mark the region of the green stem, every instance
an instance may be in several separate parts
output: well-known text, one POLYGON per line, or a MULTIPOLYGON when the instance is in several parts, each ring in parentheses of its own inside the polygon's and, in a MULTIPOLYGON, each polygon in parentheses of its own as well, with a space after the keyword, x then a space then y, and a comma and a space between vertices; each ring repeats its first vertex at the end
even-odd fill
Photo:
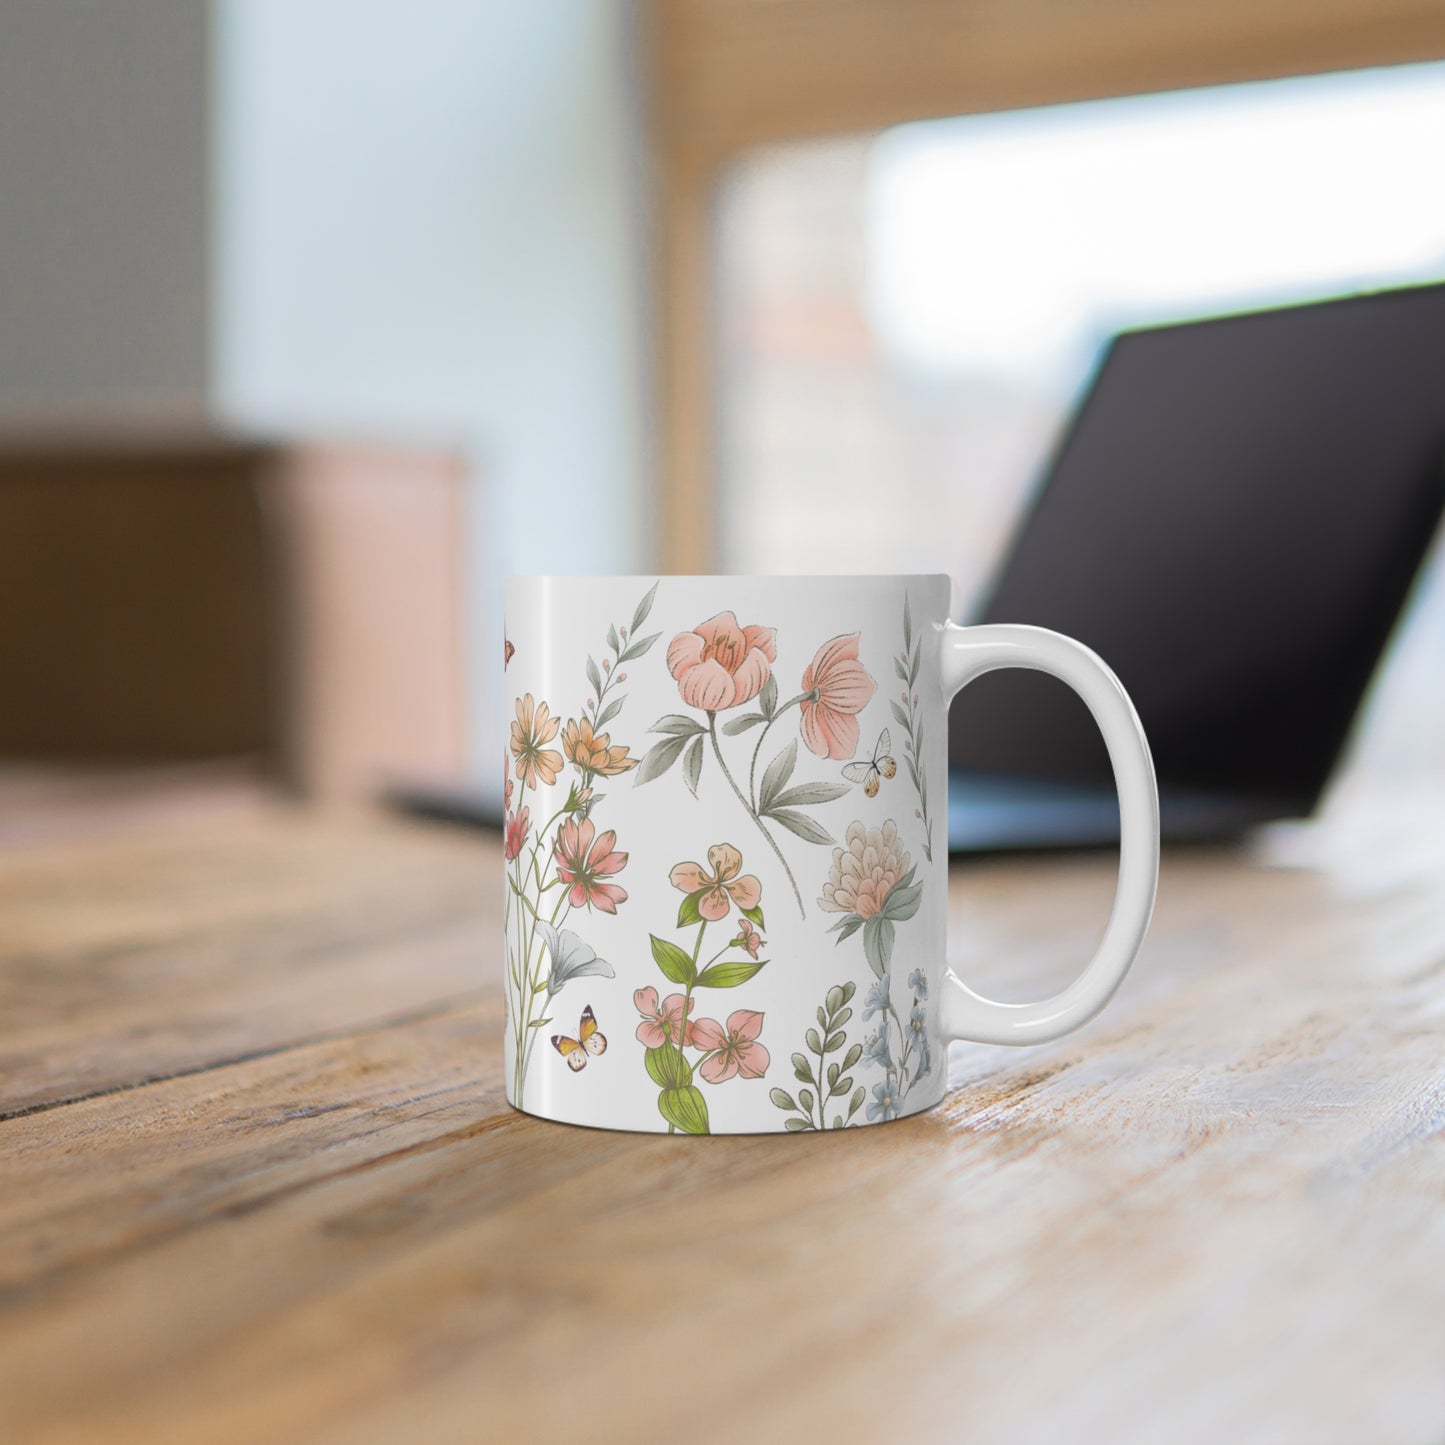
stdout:
POLYGON ((752 756, 749 772, 749 797, 756 800, 756 770, 763 743, 775 722, 787 711, 812 696, 812 693, 800 693, 777 709, 771 718, 767 720, 760 734, 752 756))
POLYGON ((767 829, 758 813, 742 792, 727 765, 721 750, 716 727, 716 713, 708 712, 709 732, 720 768, 738 799, 776 856, 788 879, 800 911, 800 917, 806 918, 806 912, 797 883, 779 846, 767 829))

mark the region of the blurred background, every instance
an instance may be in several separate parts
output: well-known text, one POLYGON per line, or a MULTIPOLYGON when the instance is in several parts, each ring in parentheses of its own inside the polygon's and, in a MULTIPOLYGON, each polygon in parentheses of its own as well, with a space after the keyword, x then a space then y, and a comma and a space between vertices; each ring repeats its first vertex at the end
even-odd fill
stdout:
MULTIPOLYGON (((1417 0, 1275 6, 878 0, 0 0, 0 745, 11 830, 35 831, 38 799, 133 810, 207 780, 215 797, 280 786, 316 799, 459 787, 482 811, 499 806, 501 583, 510 572, 941 571, 953 577, 956 616, 966 616, 994 571, 1106 342, 1118 329, 1445 278, 1445 19, 1417 0)), ((1445 585, 1430 561, 1354 744, 1360 766, 1389 774, 1445 766, 1445 585)))

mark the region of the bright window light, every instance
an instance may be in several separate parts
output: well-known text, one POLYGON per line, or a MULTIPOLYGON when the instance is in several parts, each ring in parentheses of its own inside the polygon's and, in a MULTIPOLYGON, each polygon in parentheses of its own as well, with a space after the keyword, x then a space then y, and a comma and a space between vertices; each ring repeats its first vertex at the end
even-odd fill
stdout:
POLYGON ((1445 63, 922 123, 879 136, 869 156, 865 306, 880 347, 896 366, 925 372, 1022 370, 1072 372, 1103 336, 1130 323, 1232 310, 1445 275, 1445 63))

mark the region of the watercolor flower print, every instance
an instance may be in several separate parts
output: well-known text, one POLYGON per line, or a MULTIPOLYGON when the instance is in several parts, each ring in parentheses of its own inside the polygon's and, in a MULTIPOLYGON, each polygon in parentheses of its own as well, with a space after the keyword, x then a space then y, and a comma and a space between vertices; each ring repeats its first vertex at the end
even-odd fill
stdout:
POLYGON ((749 982, 768 964, 758 957, 764 924, 761 883, 755 876, 743 872, 742 853, 726 842, 707 849, 707 867, 693 861, 679 863, 670 870, 669 882, 682 893, 676 928, 686 934, 684 944, 653 934, 650 938, 653 960, 664 980, 679 989, 661 998, 657 987, 648 985, 634 992, 634 1004, 641 1018, 635 1036, 643 1044, 646 1072, 659 1089, 658 1108, 671 1133, 705 1134, 710 1132, 709 1104, 697 1081, 719 1087, 733 1080, 761 1080, 771 1063, 769 1052, 761 1040, 765 1014, 745 1007, 732 1010, 724 1023, 709 1017, 693 1018, 697 990, 734 989, 749 982), (728 936, 728 940, 704 961, 704 942, 710 928, 728 936))
POLYGON ((777 635, 774 627, 739 623, 733 612, 721 612, 674 636, 667 650, 667 665, 687 712, 664 715, 649 730, 663 738, 644 755, 634 781, 639 785, 653 781, 680 763, 685 784, 695 796, 709 755, 741 807, 785 871, 801 916, 807 916, 800 888, 778 838, 781 830, 819 847, 833 843, 833 835, 812 816, 812 809, 846 795, 849 785, 833 780, 793 782, 799 738, 815 757, 837 761, 850 759, 858 749, 858 715, 874 696, 878 687, 859 659, 858 633, 840 635, 824 643, 803 671, 798 693, 780 703, 777 675, 777 635), (799 734, 763 761, 770 735, 796 720, 799 734), (755 738, 723 744, 756 731, 755 738))
POLYGON ((912 1087, 931 1072, 932 1064, 927 1039, 927 976, 920 966, 908 974, 907 993, 895 995, 891 966, 898 924, 915 917, 921 904, 923 884, 915 881, 916 870, 892 819, 879 828, 868 828, 859 820, 849 826, 845 848, 837 848, 818 905, 825 911, 842 914, 831 930, 840 944, 861 930, 865 957, 876 979, 865 999, 863 1021, 878 1020, 862 1044, 862 1063, 883 1070, 884 1080, 875 1085, 865 1113, 870 1122, 898 1117, 912 1087))
POLYGON ((627 663, 645 656, 662 635, 639 636, 657 591, 656 584, 637 605, 628 627, 609 626, 601 665, 589 655, 585 672, 591 690, 578 715, 564 721, 529 692, 516 701, 506 760, 504 788, 505 921, 507 945, 506 1007, 513 1058, 513 1098, 520 1104, 538 1036, 552 1020, 553 1001, 565 986, 581 976, 615 977, 615 970, 573 929, 563 926, 574 917, 615 915, 629 898, 621 880, 629 859, 612 828, 601 829, 595 817, 605 801, 604 784, 637 769, 639 761, 605 729, 623 710, 627 663), (567 796, 553 807, 559 779, 567 781, 567 796))

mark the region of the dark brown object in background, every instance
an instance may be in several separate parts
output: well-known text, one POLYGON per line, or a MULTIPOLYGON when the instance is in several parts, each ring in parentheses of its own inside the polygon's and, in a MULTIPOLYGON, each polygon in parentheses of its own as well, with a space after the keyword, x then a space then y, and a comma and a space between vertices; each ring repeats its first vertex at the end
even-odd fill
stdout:
POLYGON ((462 760, 460 521, 462 465, 452 456, 368 447, 265 445, 213 439, 150 441, 124 438, 0 445, 0 757, 126 764, 256 755, 269 773, 310 795, 341 796, 371 792, 384 780, 455 775, 462 760))

